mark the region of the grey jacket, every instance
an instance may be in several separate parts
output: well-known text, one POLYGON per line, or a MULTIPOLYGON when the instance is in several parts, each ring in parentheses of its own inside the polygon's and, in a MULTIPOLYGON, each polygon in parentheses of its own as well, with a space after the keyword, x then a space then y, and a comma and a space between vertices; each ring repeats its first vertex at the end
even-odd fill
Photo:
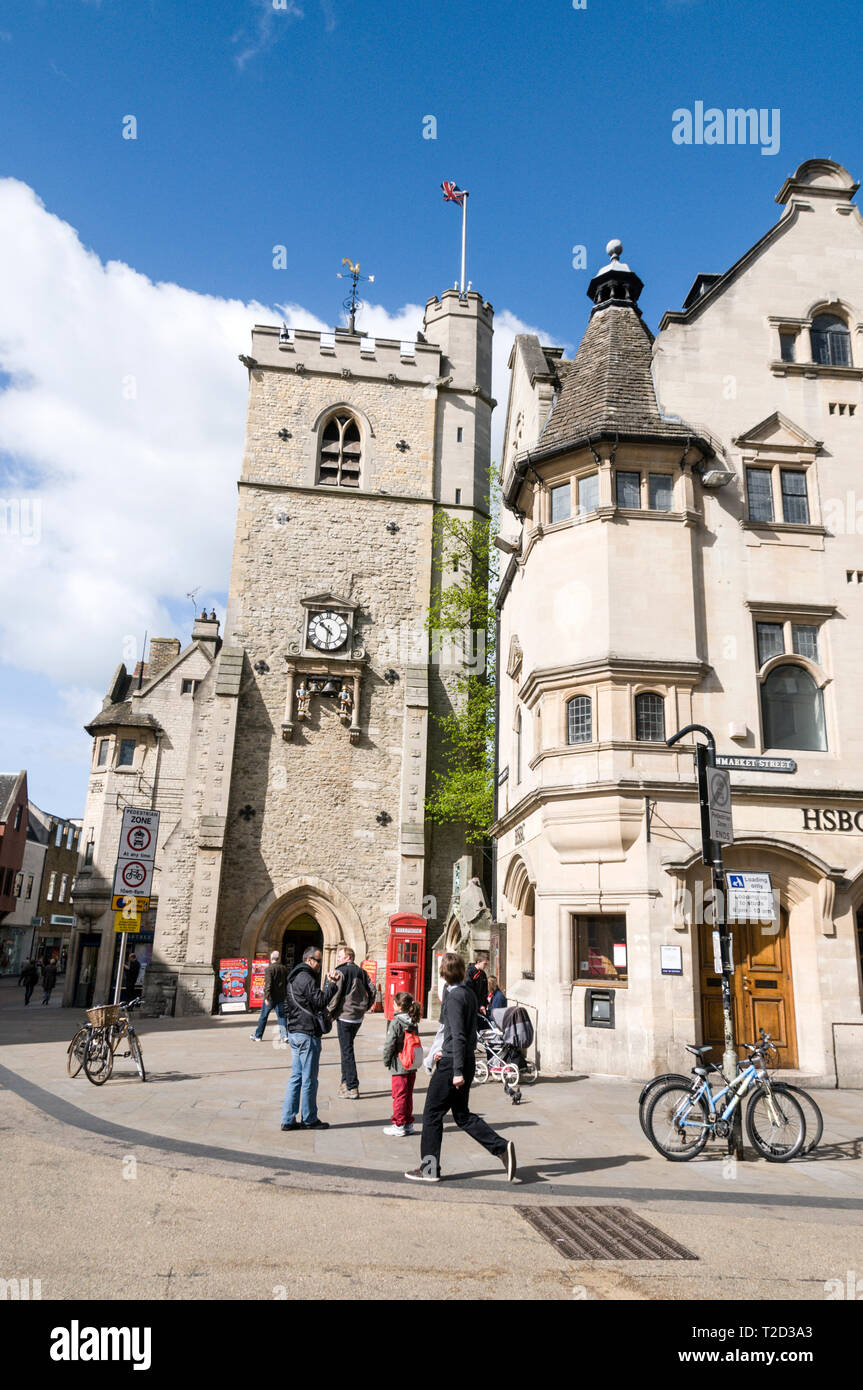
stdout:
POLYGON ((405 1013, 396 1013, 388 1026, 383 1052, 383 1060, 386 1067, 392 1074, 401 1075, 407 1074, 406 1069, 398 1058, 404 1044, 404 1037, 406 1032, 418 1033, 418 1026, 412 1023, 409 1016, 405 1013))

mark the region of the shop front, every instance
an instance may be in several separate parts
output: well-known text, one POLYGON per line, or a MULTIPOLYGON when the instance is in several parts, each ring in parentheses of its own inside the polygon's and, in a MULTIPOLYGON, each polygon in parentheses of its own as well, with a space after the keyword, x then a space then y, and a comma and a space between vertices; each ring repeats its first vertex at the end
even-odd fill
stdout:
MULTIPOLYGON (((544 1070, 600 1072, 641 1079, 661 1071, 686 1069, 685 1044, 713 1044, 715 1060, 721 1058, 723 1037, 721 980, 715 953, 716 904, 701 859, 698 830, 688 809, 678 800, 653 803, 649 828, 642 798, 642 823, 623 818, 617 853, 588 859, 584 840, 562 834, 559 816, 549 835, 540 812, 531 817, 517 846, 513 833, 501 837, 501 913, 508 923, 508 998, 535 1010, 539 1059, 544 1070)), ((735 809, 735 843, 725 849, 726 876, 768 875, 773 907, 762 916, 739 913, 732 927, 734 962, 732 997, 737 1045, 756 1040, 762 1027, 777 1042, 777 1066, 823 1085, 863 1086, 863 837, 850 831, 845 835, 804 829, 800 807, 760 804, 743 794, 735 809), (775 834, 758 828, 773 823, 775 834)), ((590 813, 585 803, 577 821, 583 827, 590 813)), ((596 801, 592 814, 601 824, 601 805, 596 801)))

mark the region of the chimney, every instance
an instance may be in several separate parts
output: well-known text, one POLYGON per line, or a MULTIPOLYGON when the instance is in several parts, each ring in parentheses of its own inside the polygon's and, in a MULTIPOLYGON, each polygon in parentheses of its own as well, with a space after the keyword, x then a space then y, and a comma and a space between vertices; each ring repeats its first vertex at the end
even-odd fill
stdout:
POLYGON ((147 680, 152 680, 162 672, 180 652, 181 648, 180 640, 176 638, 151 639, 149 646, 149 656, 146 673, 147 680))
POLYGON ((193 625, 191 636, 193 641, 197 641, 207 646, 213 656, 216 652, 219 639, 219 622, 213 609, 209 615, 204 609, 193 625))

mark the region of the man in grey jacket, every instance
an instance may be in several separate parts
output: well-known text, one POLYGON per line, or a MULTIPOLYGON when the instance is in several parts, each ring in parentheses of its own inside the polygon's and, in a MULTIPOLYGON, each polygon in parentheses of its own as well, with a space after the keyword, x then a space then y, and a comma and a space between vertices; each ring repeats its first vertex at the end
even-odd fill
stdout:
POLYGON ((368 975, 355 963, 355 953, 352 948, 343 945, 338 948, 336 956, 336 971, 345 977, 344 1000, 337 1018, 337 1028, 341 1059, 341 1080, 338 1093, 340 1097, 353 1100, 359 1098, 359 1081, 354 1051, 355 1039, 365 1015, 375 998, 368 975))

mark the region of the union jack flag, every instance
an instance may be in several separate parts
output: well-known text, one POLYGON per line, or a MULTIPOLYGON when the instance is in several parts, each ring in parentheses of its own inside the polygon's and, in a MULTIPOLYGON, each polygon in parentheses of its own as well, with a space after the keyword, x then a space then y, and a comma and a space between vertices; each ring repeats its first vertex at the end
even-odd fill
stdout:
POLYGON ((454 182, 448 181, 443 181, 441 185, 443 192, 445 201, 452 201, 462 207, 464 199, 467 195, 467 190, 460 190, 454 182))

